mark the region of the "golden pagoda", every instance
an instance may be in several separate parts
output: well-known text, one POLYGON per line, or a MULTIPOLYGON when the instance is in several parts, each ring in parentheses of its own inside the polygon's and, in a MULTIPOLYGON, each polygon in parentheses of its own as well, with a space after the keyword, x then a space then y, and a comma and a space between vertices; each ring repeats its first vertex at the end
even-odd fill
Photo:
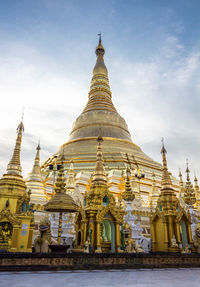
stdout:
POLYGON ((24 130, 24 126, 22 120, 17 129, 17 137, 13 155, 7 167, 6 172, 0 180, 0 249, 13 252, 32 252, 32 241, 34 225, 33 214, 30 208, 30 190, 28 193, 26 190, 26 185, 24 180, 21 174, 20 153, 21 148, 22 134, 24 130))
POLYGON ((87 243, 90 247, 90 252, 94 252, 98 253, 105 252, 121 252, 122 245, 121 244, 121 239, 120 226, 123 225, 123 218, 125 211, 120 207, 116 205, 115 197, 113 195, 109 190, 103 161, 102 148, 101 144, 103 139, 100 133, 97 139, 98 145, 96 167, 93 173, 92 178, 90 189, 85 196, 84 204, 85 206, 81 208, 77 215, 76 222, 76 236, 75 249, 79 251, 83 250, 87 243))
POLYGON ((75 121, 72 128, 69 139, 66 143, 62 145, 57 153, 52 156, 42 164, 42 172, 47 180, 49 176, 49 182, 47 181, 47 190, 53 189, 53 182, 50 178, 49 166, 54 164, 55 160, 59 165, 61 156, 64 151, 65 159, 65 169, 69 170, 70 163, 73 159, 76 168, 76 172, 83 171, 92 173, 95 165, 96 157, 95 143, 99 128, 101 128, 104 141, 104 159, 107 170, 123 170, 126 166, 126 153, 131 158, 131 162, 133 166, 139 165, 142 170, 145 170, 146 177, 140 181, 141 192, 145 194, 147 199, 151 188, 151 176, 153 169, 156 174, 157 182, 161 181, 162 168, 160 164, 154 161, 143 152, 140 147, 133 142, 125 120, 118 113, 112 101, 112 94, 110 88, 108 76, 108 71, 104 62, 104 58, 105 50, 102 44, 101 35, 99 35, 99 42, 95 51, 97 58, 96 63, 93 70, 93 74, 90 89, 86 106, 81 114, 75 121))
POLYGON ((152 251, 175 252, 181 251, 182 249, 185 250, 192 249, 193 245, 191 231, 191 220, 189 212, 187 212, 182 208, 173 188, 172 183, 169 172, 168 172, 166 156, 166 150, 163 143, 161 151, 163 159, 163 163, 162 182, 161 192, 158 199, 156 211, 151 218, 151 225, 152 247, 152 251))

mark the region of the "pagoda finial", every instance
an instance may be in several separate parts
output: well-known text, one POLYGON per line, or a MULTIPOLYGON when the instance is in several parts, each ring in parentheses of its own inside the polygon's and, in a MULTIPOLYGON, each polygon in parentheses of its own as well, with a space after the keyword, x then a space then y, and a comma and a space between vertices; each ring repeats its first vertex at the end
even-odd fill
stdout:
POLYGON ((164 141, 162 137, 162 147, 161 151, 163 162, 163 166, 162 181, 161 180, 162 189, 160 190, 168 190, 172 191, 173 190, 172 187, 172 183, 168 169, 167 164, 166 154, 167 152, 164 145, 164 141))
POLYGON ((186 168, 187 180, 189 183, 190 179, 189 172, 190 174, 189 166, 188 159, 186 159, 186 168))
POLYGON ((17 128, 17 137, 15 146, 12 157, 7 167, 7 171, 6 174, 9 174, 21 176, 21 171, 22 171, 21 167, 20 158, 21 145, 22 137, 22 133, 24 132, 23 117, 24 112, 23 111, 22 118, 22 119, 20 123, 17 128))
POLYGON ((98 58, 99 55, 104 56, 105 52, 105 50, 102 44, 101 33, 98 34, 99 38, 99 42, 97 47, 96 48, 95 52, 98 58))
POLYGON ((103 161, 102 144, 103 139, 101 135, 101 131, 99 128, 99 133, 97 139, 98 144, 97 149, 97 158, 95 171, 94 171, 92 179, 92 185, 97 184, 107 185, 107 180, 106 178, 104 165, 103 161))
POLYGON ((100 31, 97 35, 99 36, 99 44, 101 44, 101 33, 100 31))

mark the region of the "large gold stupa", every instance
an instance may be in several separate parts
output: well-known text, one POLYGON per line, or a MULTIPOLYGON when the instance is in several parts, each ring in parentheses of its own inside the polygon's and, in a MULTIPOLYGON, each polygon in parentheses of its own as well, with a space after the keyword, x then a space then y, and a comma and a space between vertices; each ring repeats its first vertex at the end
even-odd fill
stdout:
POLYGON ((87 104, 80 116, 75 121, 72 128, 69 139, 66 143, 61 146, 59 151, 45 162, 42 167, 44 169, 54 162, 55 158, 58 157, 58 163, 60 157, 64 154, 66 164, 73 160, 75 169, 92 171, 94 168, 96 157, 96 139, 100 128, 104 141, 104 159, 106 167, 110 169, 120 168, 124 168, 124 165, 127 153, 131 159, 133 154, 137 162, 142 168, 147 168, 153 170, 157 170, 159 174, 161 171, 161 165, 157 163, 145 154, 143 152, 140 147, 133 143, 125 120, 120 116, 112 102, 112 95, 110 89, 107 69, 104 63, 104 57, 105 51, 100 36, 98 45, 96 48, 97 61, 93 70, 93 74, 87 104))

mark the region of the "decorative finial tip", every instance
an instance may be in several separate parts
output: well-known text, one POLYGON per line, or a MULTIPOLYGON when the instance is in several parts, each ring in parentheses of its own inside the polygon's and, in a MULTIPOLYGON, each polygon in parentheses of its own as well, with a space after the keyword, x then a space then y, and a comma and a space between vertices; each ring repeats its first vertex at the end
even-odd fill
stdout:
POLYGON ((186 173, 189 173, 190 172, 189 167, 188 159, 186 159, 186 165, 187 169, 186 167, 186 173))
POLYGON ((97 34, 99 37, 99 44, 101 44, 101 32, 97 34))
POLYGON ((166 154, 167 152, 164 146, 164 139, 162 137, 161 141, 162 143, 162 147, 161 152, 162 154, 166 154))
POLYGON ((101 39, 101 33, 98 34, 99 38, 99 42, 97 47, 96 48, 95 52, 98 58, 99 54, 100 55, 104 56, 105 52, 105 50, 102 44, 101 39))
POLYGON ((40 139, 39 139, 37 147, 37 150, 40 150, 41 149, 40 144, 40 139))

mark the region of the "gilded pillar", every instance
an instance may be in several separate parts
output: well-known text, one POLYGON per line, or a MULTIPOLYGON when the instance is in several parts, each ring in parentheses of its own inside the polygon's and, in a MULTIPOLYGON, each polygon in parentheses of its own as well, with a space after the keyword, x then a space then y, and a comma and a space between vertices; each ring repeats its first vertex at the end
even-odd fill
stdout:
POLYGON ((78 246, 78 237, 79 225, 80 224, 76 223, 76 246, 78 246))
POLYGON ((121 250, 120 234, 120 227, 119 223, 116 223, 116 252, 120 252, 121 250))
POLYGON ((95 237, 95 228, 93 215, 90 219, 90 221, 89 226, 90 224, 89 229, 91 229, 91 243, 94 249, 95 237))
POLYGON ((176 229, 177 239, 177 243, 181 243, 181 238, 180 231, 180 227, 178 222, 176 222, 176 229))
POLYGON ((18 240, 17 242, 18 237, 18 233, 20 228, 19 226, 13 226, 13 233, 12 237, 11 250, 12 252, 16 252, 17 250, 18 240))
POLYGON ((31 253, 32 249, 32 244, 33 234, 34 226, 35 225, 31 224, 29 230, 29 235, 27 247, 28 251, 30 251, 31 253))
POLYGON ((168 233, 167 222, 166 218, 163 223, 164 225, 164 231, 165 245, 168 245, 169 240, 168 233))
POLYGON ((153 246, 156 242, 155 229, 155 227, 153 223, 151 223, 151 227, 152 239, 152 244, 153 246))
POLYGON ((88 222, 84 221, 84 231, 83 236, 84 244, 87 239, 87 223, 88 222))
POLYGON ((96 222, 96 248, 95 253, 99 253, 103 252, 101 250, 101 233, 100 226, 100 222, 96 222))
POLYGON ((191 227, 190 224, 186 223, 187 229, 188 238, 188 242, 189 244, 193 243, 192 235, 191 231, 191 227))
POLYGON ((171 239, 172 239, 174 234, 173 225, 173 220, 172 216, 169 216, 168 219, 169 232, 169 236, 168 240, 171 247, 171 239))

